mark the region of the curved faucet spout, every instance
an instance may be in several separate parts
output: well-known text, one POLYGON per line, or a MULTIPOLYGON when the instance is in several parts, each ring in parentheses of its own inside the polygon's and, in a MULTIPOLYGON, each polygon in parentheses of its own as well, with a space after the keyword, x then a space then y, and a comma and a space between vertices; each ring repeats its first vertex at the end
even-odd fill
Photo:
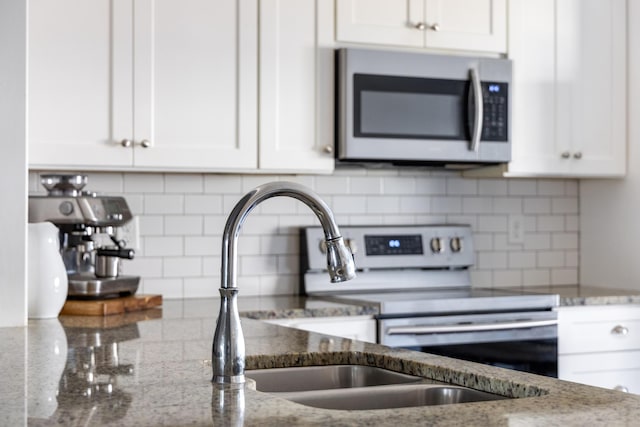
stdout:
POLYGON ((315 213, 321 224, 325 235, 327 250, 327 268, 332 282, 340 282, 352 279, 356 276, 353 256, 349 248, 345 245, 331 210, 323 200, 311 190, 299 184, 288 182, 273 182, 259 186, 245 195, 236 205, 230 214, 225 225, 222 244, 221 287, 221 305, 214 337, 212 361, 213 365, 213 381, 217 383, 244 383, 244 340, 240 324, 237 306, 237 240, 242 226, 248 214, 261 202, 274 196, 287 196, 302 201, 315 213))

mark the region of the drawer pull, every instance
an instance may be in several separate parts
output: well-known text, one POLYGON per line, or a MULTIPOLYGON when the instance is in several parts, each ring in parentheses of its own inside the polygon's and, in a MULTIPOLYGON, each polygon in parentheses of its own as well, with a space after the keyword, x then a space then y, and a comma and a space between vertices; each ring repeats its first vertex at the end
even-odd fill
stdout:
POLYGON ((618 385, 614 387, 613 390, 620 391, 626 393, 630 392, 626 386, 618 385))
POLYGON ((611 331, 612 334, 617 335, 623 335, 623 336, 628 334, 629 330, 627 327, 620 325, 616 325, 611 331))

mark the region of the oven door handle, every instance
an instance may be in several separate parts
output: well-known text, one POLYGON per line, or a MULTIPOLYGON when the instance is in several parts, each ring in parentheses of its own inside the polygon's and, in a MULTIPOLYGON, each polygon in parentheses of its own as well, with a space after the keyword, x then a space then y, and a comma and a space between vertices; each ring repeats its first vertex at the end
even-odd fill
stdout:
POLYGON ((557 325, 558 321, 554 319, 555 320, 520 321, 500 323, 472 324, 466 324, 435 326, 430 326, 426 325, 420 326, 407 326, 389 327, 386 332, 387 335, 406 335, 410 334, 417 335, 423 334, 446 333, 476 332, 483 331, 490 331, 531 328, 557 325))

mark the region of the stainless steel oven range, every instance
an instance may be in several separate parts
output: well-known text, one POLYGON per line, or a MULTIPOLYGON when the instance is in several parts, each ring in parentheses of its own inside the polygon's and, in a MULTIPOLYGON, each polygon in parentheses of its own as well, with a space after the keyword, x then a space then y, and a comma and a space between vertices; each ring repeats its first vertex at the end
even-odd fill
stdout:
POLYGON ((359 276, 352 281, 339 284, 330 284, 323 272, 326 260, 322 229, 318 227, 302 228, 301 233, 301 292, 305 294, 334 301, 373 304, 380 310, 377 316, 377 343, 395 347, 401 347, 549 376, 557 378, 557 313, 552 309, 560 304, 558 295, 531 294, 515 289, 499 289, 477 288, 471 286, 470 270, 475 260, 472 231, 468 225, 414 225, 408 226, 361 226, 341 227, 343 237, 353 251, 359 276))

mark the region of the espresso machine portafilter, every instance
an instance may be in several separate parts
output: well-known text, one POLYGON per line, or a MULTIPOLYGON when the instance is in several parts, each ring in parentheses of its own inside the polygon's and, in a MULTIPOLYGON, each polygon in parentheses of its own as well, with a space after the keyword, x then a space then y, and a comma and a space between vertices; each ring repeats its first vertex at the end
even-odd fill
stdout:
POLYGON ((99 195, 82 190, 87 183, 87 175, 41 175, 41 183, 48 190, 48 195, 29 195, 29 222, 37 222, 50 221, 59 228, 60 249, 68 278, 68 299, 97 299, 134 294, 137 290, 140 278, 136 276, 120 275, 121 259, 134 259, 134 249, 125 248, 123 244, 116 239, 117 228, 126 224, 133 218, 127 203, 123 197, 99 195))

